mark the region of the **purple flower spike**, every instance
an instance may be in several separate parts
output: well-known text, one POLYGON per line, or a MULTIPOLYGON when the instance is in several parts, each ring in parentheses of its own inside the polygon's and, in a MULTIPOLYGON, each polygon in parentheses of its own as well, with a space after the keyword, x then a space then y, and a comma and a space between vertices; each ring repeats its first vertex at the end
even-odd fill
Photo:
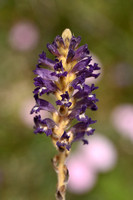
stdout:
MULTIPOLYGON (((92 57, 90 55, 87 44, 79 47, 81 40, 80 36, 77 37, 73 36, 70 30, 66 29, 62 34, 62 36, 56 36, 52 44, 47 44, 48 49, 55 57, 54 61, 46 57, 46 53, 43 51, 39 56, 38 64, 34 72, 37 77, 34 78, 34 84, 36 88, 34 90, 36 105, 32 108, 31 113, 37 113, 41 110, 45 110, 53 114, 54 112, 53 118, 57 124, 59 128, 52 133, 46 135, 53 135, 53 138, 56 138, 56 143, 59 148, 67 149, 68 150, 72 143, 80 138, 86 145, 86 140, 84 139, 84 135, 89 135, 93 133, 95 129, 88 127, 88 124, 92 124, 94 121, 86 115, 86 110, 89 109, 93 111, 97 111, 97 106, 96 104, 98 100, 93 92, 98 88, 94 84, 90 85, 85 85, 86 78, 92 77, 97 78, 100 74, 95 72, 100 69, 97 63, 91 64, 92 57), (52 104, 45 100, 38 97, 38 95, 42 96, 43 94, 47 95, 51 94, 56 96, 55 98, 55 102, 58 106, 59 112, 57 112, 56 108, 52 104), (78 123, 72 129, 68 128, 71 127, 70 123, 73 119, 77 119, 78 123), (64 132, 61 137, 59 133, 58 134, 58 129, 64 132), (40 66, 47 66, 51 68, 51 70, 46 69, 40 66), (68 133, 72 132, 73 136, 70 137, 68 133), (81 130, 82 128, 83 125, 83 130, 81 130)), ((36 127, 36 131, 41 132, 42 130, 38 124, 38 123, 42 124, 46 122, 38 117, 35 120, 36 127)))
POLYGON ((38 63, 34 72, 35 76, 34 81, 35 88, 33 92, 34 94, 35 102, 36 102, 30 113, 35 113, 42 112, 47 111, 51 113, 51 118, 46 118, 42 119, 40 114, 34 117, 34 134, 45 134, 51 138, 54 145, 58 151, 58 155, 54 157, 52 161, 54 169, 57 172, 58 178, 56 197, 57 200, 65 199, 65 191, 69 173, 67 168, 65 164, 65 161, 70 152, 72 144, 77 141, 82 141, 84 145, 88 144, 87 136, 93 135, 95 129, 92 127, 96 120, 92 120, 90 116, 87 116, 87 110, 89 110, 89 115, 91 115, 91 111, 95 111, 98 109, 97 104, 98 100, 96 97, 95 91, 98 87, 93 84, 89 85, 86 84, 86 79, 92 78, 96 78, 100 75, 97 72, 100 68, 97 63, 91 64, 92 58, 90 55, 87 44, 79 47, 81 36, 76 37, 72 35, 71 31, 69 29, 65 29, 61 36, 56 36, 54 40, 51 44, 47 43, 47 47, 50 53, 54 55, 54 59, 52 60, 46 57, 46 53, 43 51, 39 56, 38 63), (44 98, 49 95, 46 101, 44 98), (46 68, 50 67, 50 69, 46 68), (50 103, 52 100, 52 104, 50 103), (56 107, 52 106, 55 105, 56 107))

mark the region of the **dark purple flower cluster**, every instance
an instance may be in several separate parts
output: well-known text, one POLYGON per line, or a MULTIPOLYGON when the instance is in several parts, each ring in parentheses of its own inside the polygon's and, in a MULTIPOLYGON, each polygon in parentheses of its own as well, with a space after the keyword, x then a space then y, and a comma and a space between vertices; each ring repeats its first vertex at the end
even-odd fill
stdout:
POLYGON ((88 143, 85 136, 93 135, 94 129, 89 126, 96 122, 86 115, 86 110, 89 109, 93 111, 97 110, 96 102, 98 101, 93 91, 97 89, 94 84, 88 85, 85 82, 86 78, 92 77, 97 78, 100 74, 95 72, 95 71, 100 69, 97 63, 91 64, 92 59, 89 52, 87 44, 79 47, 78 46, 82 38, 72 36, 72 35, 69 29, 66 29, 61 36, 57 36, 52 44, 47 44, 48 50, 55 56, 55 60, 48 59, 43 51, 39 56, 38 64, 34 72, 37 76, 34 80, 35 87, 34 94, 36 105, 32 108, 31 113, 37 113, 41 110, 45 110, 51 113, 51 118, 41 119, 40 115, 35 116, 34 120, 35 124, 35 133, 45 133, 48 137, 50 134, 57 148, 62 151, 65 149, 69 150, 71 147, 71 145, 74 141, 81 140, 86 144, 88 143), (39 97, 45 95, 53 94, 56 102, 56 108, 49 102, 39 97), (77 123, 72 126, 72 120, 77 118, 77 123), (50 69, 42 68, 42 66, 46 67, 50 69))

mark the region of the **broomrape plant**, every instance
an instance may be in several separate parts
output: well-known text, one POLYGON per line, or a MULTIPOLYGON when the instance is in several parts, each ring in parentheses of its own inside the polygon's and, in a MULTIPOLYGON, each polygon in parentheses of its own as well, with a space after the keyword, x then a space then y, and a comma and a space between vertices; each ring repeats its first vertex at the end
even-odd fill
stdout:
POLYGON ((72 144, 76 141, 82 140, 84 145, 89 143, 86 139, 86 136, 92 135, 95 129, 91 128, 90 125, 96 122, 89 117, 85 114, 87 109, 94 111, 98 110, 97 109, 96 103, 98 100, 93 92, 93 91, 97 89, 94 84, 88 85, 85 82, 86 78, 91 77, 97 78, 100 74, 95 72, 95 70, 99 70, 99 67, 97 63, 91 64, 92 59, 89 52, 87 43, 82 46, 78 47, 81 40, 80 36, 76 37, 72 35, 71 31, 69 29, 65 29, 62 34, 62 36, 56 36, 52 44, 47 44, 48 50, 55 56, 55 60, 52 60, 46 57, 46 53, 42 52, 39 56, 38 63, 33 73, 38 76, 34 77, 35 90, 33 91, 36 104, 32 109, 30 114, 34 113, 38 114, 34 117, 34 124, 35 122, 34 130, 34 134, 41 133, 39 134, 45 133, 46 135, 51 137, 52 141, 58 152, 58 154, 52 160, 53 166, 57 174, 58 178, 56 197, 57 200, 65 200, 65 194, 69 173, 67 168, 65 164, 66 159, 70 152, 72 144), (53 94, 57 106, 55 107, 49 102, 40 97, 46 94, 53 94), (38 113, 41 109, 51 113, 51 118, 42 119, 38 113), (77 123, 73 125, 72 124, 73 119, 77 119, 77 123))

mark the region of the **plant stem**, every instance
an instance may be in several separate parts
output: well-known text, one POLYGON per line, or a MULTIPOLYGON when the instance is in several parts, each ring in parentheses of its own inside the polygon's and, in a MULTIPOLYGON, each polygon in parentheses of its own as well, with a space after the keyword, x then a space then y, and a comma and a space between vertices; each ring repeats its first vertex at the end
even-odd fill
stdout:
POLYGON ((66 187, 68 176, 68 171, 66 166, 65 163, 67 155, 67 153, 65 149, 63 152, 59 152, 59 155, 55 157, 58 158, 58 161, 56 160, 56 164, 57 166, 57 162, 58 162, 57 173, 58 178, 57 189, 56 196, 56 200, 65 200, 66 187))

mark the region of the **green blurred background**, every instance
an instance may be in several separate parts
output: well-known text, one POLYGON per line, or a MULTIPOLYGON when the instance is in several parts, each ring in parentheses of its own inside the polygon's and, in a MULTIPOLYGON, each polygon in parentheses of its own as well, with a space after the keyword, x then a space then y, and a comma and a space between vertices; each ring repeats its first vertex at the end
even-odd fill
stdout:
MULTIPOLYGON (((120 104, 133 102, 133 0, 51 0, 0 0, 0 200, 54 200, 54 195, 56 187, 56 175, 52 168, 50 159, 55 155, 56 151, 52 145, 50 139, 43 135, 34 135, 32 126, 26 124, 26 114, 23 115, 26 105, 32 97, 32 92, 34 88, 32 71, 37 63, 38 55, 42 50, 46 51, 48 56, 52 58, 46 49, 46 43, 51 43, 56 35, 60 35, 65 28, 70 28, 75 35, 82 37, 81 45, 87 43, 90 51, 97 56, 102 64, 103 74, 100 81, 96 84, 100 87, 97 91, 97 96, 100 100, 98 104, 99 110, 93 114, 95 119, 99 120, 95 126, 96 130, 109 138, 114 144, 118 153, 118 159, 116 167, 107 173, 101 173, 95 186, 90 192, 80 195, 73 194, 67 191, 67 199, 73 200, 77 200, 81 199, 86 200, 90 199, 93 200, 131 200, 133 196, 133 172, 132 168, 133 164, 133 149, 132 142, 128 139, 120 136, 113 126, 110 120, 111 113, 114 107, 120 104), (27 22, 32 24, 35 31, 35 35, 36 43, 22 50, 19 44, 17 48, 13 46, 12 35, 12 29, 16 23, 27 22)), ((29 113, 29 106, 26 111, 29 113)))

